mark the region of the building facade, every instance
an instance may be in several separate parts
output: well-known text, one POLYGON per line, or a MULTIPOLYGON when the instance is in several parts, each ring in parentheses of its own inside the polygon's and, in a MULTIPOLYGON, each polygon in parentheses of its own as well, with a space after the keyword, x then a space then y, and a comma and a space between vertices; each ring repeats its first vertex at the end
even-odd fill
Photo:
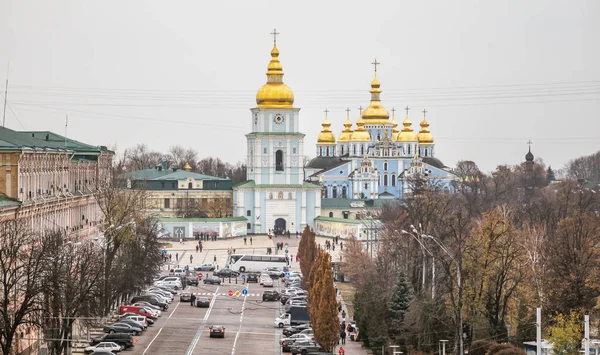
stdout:
POLYGON ((348 219, 355 201, 404 199, 412 194, 416 179, 422 179, 448 192, 454 192, 452 181, 457 179, 456 175, 435 156, 435 148, 433 136, 430 131, 425 109, 418 133, 414 131, 406 107, 406 116, 399 130, 393 110, 391 119, 388 111, 382 106, 380 84, 376 72, 370 89, 371 99, 367 108, 361 111, 355 127, 350 119, 350 110, 346 110, 347 114, 343 129, 336 140, 326 113, 321 132, 318 136, 316 147, 317 156, 311 160, 305 169, 306 180, 320 184, 322 204, 327 211, 327 217, 348 219))
POLYGON ((166 162, 152 169, 138 170, 123 175, 128 189, 146 190, 145 207, 146 211, 164 218, 220 218, 231 217, 233 204, 232 199, 232 183, 230 179, 215 177, 192 172, 189 163, 185 165, 184 169, 168 168, 166 162))
POLYGON ((320 186, 304 181, 303 158, 304 134, 299 131, 300 109, 293 106, 294 98, 292 90, 283 83, 283 71, 279 58, 279 50, 274 42, 267 73, 267 83, 260 88, 256 95, 257 106, 250 110, 251 132, 246 135, 247 143, 247 181, 234 186, 233 217, 246 217, 248 221, 246 227, 248 233, 266 233, 273 231, 280 234, 286 232, 294 233, 301 231, 307 225, 314 227, 314 218, 320 215, 320 186))

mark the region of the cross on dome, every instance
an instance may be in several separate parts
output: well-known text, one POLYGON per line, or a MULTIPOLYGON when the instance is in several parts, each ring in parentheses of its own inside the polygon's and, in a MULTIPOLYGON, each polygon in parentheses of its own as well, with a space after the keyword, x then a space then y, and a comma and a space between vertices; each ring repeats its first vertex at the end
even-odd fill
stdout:
POLYGON ((395 113, 396 109, 394 108, 391 109, 392 113, 392 118, 394 118, 395 117, 395 113))
POLYGON ((359 114, 362 114, 362 110, 363 110, 362 106, 359 106, 359 114))
POLYGON ((349 118, 350 109, 348 107, 345 111, 347 112, 347 118, 349 118))
POLYGON ((277 37, 280 33, 274 28, 273 32, 269 33, 272 35, 273 35, 274 40, 274 44, 276 44, 276 39, 277 37))
POLYGON ((408 116, 410 108, 407 106, 405 107, 406 115, 408 116))
POLYGON ((427 110, 424 109, 424 110, 422 111, 425 118, 427 111, 427 110))
POLYGON ((377 66, 380 64, 382 64, 376 60, 378 59, 375 59, 374 62, 370 63, 374 65, 374 72, 377 73, 377 66))

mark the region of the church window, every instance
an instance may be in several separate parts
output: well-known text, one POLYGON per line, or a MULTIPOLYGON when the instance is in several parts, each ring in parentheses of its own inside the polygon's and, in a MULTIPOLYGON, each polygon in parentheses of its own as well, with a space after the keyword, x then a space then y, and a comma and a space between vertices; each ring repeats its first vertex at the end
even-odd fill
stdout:
POLYGON ((247 210, 247 216, 251 216, 251 210, 247 210))
POLYGON ((193 184, 194 183, 190 182, 188 184, 188 189, 193 189, 193 184))
POLYGON ((247 229, 250 230, 251 228, 251 223, 247 223, 247 229))
POLYGON ((273 194, 271 191, 269 194, 269 199, 273 199, 273 194))
POLYGON ((330 156, 330 147, 327 147, 326 150, 326 155, 329 156, 330 156))
POLYGON ((292 150, 293 154, 296 154, 297 152, 297 148, 294 147, 292 150))
POLYGON ((342 198, 347 198, 347 188, 346 186, 342 186, 342 198))
POLYGON ((409 157, 411 154, 411 145, 408 145, 408 150, 407 150, 409 157))
POLYGON ((344 155, 344 146, 341 146, 341 155, 344 155))
POLYGON ((353 145, 353 154, 356 155, 356 147, 357 146, 353 145))
POLYGON ((336 198, 338 197, 337 194, 337 186, 333 186, 332 191, 332 198, 336 198))
POLYGON ((424 156, 427 157, 428 155, 428 150, 426 147, 424 150, 424 156))
POLYGON ((333 218, 333 212, 329 212, 329 217, 332 218, 333 218))
POLYGON ((164 201, 164 207, 165 209, 169 209, 170 207, 170 200, 169 198, 165 198, 164 201))
POLYGON ((364 146, 361 145, 360 150, 360 154, 363 155, 364 155, 364 146))
POLYGON ((384 186, 388 186, 388 175, 386 174, 384 174, 383 179, 383 184, 384 186))
POLYGON ((282 150, 277 150, 275 155, 276 161, 276 171, 283 171, 283 154, 282 150))
POLYGON ((267 154, 267 149, 265 146, 263 149, 263 153, 266 154, 267 154))
POLYGON ((325 185, 322 186, 321 194, 321 198, 327 198, 327 186, 325 185))
POLYGON ((283 199, 283 193, 281 190, 278 194, 278 199, 283 199))
POLYGON ((388 170, 388 163, 386 162, 384 162, 384 170, 388 170))
POLYGON ((368 183, 364 183, 364 189, 368 189, 368 183))
POLYGON ((380 141, 381 140, 381 136, 379 132, 377 135, 377 141, 380 141))
POLYGON ((393 174, 391 176, 391 186, 396 186, 396 176, 397 175, 393 174))

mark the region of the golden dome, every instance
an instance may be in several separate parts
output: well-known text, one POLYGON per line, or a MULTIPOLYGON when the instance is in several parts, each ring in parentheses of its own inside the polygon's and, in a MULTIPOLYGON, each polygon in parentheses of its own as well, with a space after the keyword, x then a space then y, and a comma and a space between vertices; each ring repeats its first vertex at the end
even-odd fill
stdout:
POLYGON ((432 144, 433 142, 433 137, 429 130, 429 124, 426 119, 425 113, 424 111, 424 116, 423 120, 420 124, 421 128, 417 137, 419 143, 428 144, 432 144))
POLYGON ((188 162, 187 161, 183 169, 186 171, 188 171, 188 172, 192 170, 192 169, 188 162))
POLYGON ((372 81, 371 85, 371 100, 370 104, 362 113, 361 118, 365 120, 365 124, 385 124, 389 123, 389 114, 387 110, 381 105, 380 96, 381 92, 380 88, 380 84, 375 74, 373 81, 372 81))
POLYGON ((267 83, 259 89, 256 95, 256 100, 258 108, 293 108, 294 95, 291 89, 283 83, 283 73, 282 66, 278 58, 279 52, 275 44, 271 52, 271 61, 269 62, 267 74, 267 83))
POLYGON ((403 122, 403 128, 401 132, 397 135, 396 140, 397 141, 410 141, 410 142, 418 140, 417 136, 411 127, 412 123, 409 119, 408 114, 403 122))
POLYGON ((349 114, 350 110, 348 109, 346 110, 347 114, 347 118, 345 122, 343 123, 344 129, 340 134, 338 141, 350 141, 352 136, 353 130, 351 129, 352 125, 352 122, 350 121, 349 114))
POLYGON ((323 130, 319 133, 318 137, 317 142, 319 144, 335 144, 335 137, 331 130, 330 129, 331 123, 327 120, 327 114, 324 121, 322 124, 323 130))
POLYGON ((357 122, 357 127, 354 131, 351 136, 351 141, 371 141, 371 137, 370 134, 364 127, 365 122, 361 117, 357 122))

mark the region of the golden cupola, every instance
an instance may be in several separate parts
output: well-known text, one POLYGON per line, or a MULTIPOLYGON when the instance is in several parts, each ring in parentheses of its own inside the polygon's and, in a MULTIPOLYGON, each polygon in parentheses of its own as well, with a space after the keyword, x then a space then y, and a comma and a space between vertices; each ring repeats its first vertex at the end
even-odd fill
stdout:
POLYGON ((352 136, 353 130, 351 129, 352 125, 352 122, 350 121, 349 114, 350 110, 348 108, 347 111, 347 117, 345 122, 343 123, 344 129, 340 134, 338 141, 341 142, 345 142, 350 141, 352 136))
POLYGON ((364 128, 365 121, 364 121, 361 116, 357 122, 357 127, 354 131, 351 136, 351 141, 358 142, 369 142, 371 141, 371 137, 369 132, 364 128))
POLYGON ((366 124, 389 124, 389 113, 381 104, 380 96, 381 92, 380 87, 380 83, 376 75, 376 69, 374 78, 371 84, 371 101, 369 106, 363 111, 361 116, 364 120, 366 124))
POLYGON ((267 83, 259 89, 256 95, 257 108, 293 108, 294 95, 291 89, 283 83, 283 74, 282 66, 279 60, 279 51, 277 48, 275 43, 271 53, 271 61, 269 62, 267 74, 267 83))
POLYGON ((322 123, 322 130, 319 134, 317 139, 317 143, 320 144, 335 144, 335 137, 333 133, 330 128, 331 124, 328 120, 327 115, 326 113, 325 119, 322 123))
POLYGON ((417 136, 418 140, 419 143, 426 144, 433 144, 433 137, 429 129, 429 124, 426 119, 426 112, 424 109, 424 116, 423 120, 420 124, 421 128, 417 136))
POLYGON ((412 126, 412 122, 409 119, 409 117, 407 113, 405 120, 403 122, 403 128, 397 136, 396 142, 397 141, 402 141, 402 142, 406 141, 413 142, 418 140, 417 135, 413 130, 411 126, 412 126))
POLYGON ((183 169, 188 172, 192 170, 192 169, 188 162, 186 162, 184 167, 183 169))

